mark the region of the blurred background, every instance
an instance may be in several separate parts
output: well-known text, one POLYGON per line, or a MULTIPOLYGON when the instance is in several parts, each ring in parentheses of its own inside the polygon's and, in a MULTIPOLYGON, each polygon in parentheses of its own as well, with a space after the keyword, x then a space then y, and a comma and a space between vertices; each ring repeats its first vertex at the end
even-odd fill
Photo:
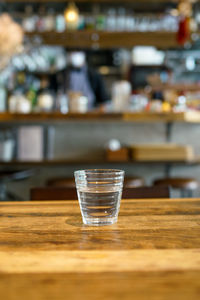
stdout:
MULTIPOLYGON (((45 185, 50 178, 63 176, 71 178, 76 169, 99 167, 104 168, 120 168, 125 169, 127 176, 136 176, 144 178, 145 184, 150 186, 156 178, 169 177, 182 177, 195 179, 197 186, 200 178, 199 156, 200 152, 199 126, 200 118, 200 26, 200 1, 153 0, 131 1, 78 0, 74 2, 37 0, 35 1, 9 0, 0 2, 0 157, 2 196, 4 200, 6 188, 22 199, 29 199, 29 189, 34 186, 45 185), (21 177, 11 177, 21 170, 29 172, 21 177), (95 117, 90 117, 90 113, 96 113, 95 117), (141 144, 145 149, 140 149, 141 144)), ((199 196, 199 186, 192 195, 199 196)))

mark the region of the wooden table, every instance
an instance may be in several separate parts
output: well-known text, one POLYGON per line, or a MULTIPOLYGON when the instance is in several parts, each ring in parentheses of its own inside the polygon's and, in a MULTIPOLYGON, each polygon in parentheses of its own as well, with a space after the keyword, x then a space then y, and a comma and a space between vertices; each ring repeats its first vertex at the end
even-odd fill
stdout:
POLYGON ((4 300, 17 299, 23 300, 58 299, 86 299, 90 300, 103 299, 184 299, 200 299, 200 199, 161 199, 143 200, 122 200, 118 223, 110 226, 96 227, 89 227, 82 224, 80 213, 77 201, 25 202, 18 203, 6 202, 0 204, 0 299, 4 300))

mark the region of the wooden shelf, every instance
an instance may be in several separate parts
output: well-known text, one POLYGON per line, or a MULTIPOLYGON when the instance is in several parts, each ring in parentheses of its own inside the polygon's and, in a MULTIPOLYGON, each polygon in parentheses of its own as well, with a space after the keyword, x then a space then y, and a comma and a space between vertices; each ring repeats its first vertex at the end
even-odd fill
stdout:
POLYGON ((200 123, 200 111, 190 111, 186 112, 168 113, 143 112, 137 113, 130 113, 128 112, 123 114, 123 119, 124 121, 141 122, 181 122, 196 123, 200 123))
POLYGON ((55 31, 50 32, 38 33, 40 32, 27 33, 25 34, 29 37, 37 36, 41 37, 43 43, 49 45, 58 45, 70 48, 93 48, 97 49, 101 48, 105 49, 120 48, 120 47, 131 48, 134 46, 139 45, 154 46, 160 48, 174 48, 179 46, 176 39, 176 32, 167 32, 163 31, 155 32, 112 32, 94 31, 86 30, 84 31, 66 31, 62 33, 53 32, 55 31))
POLYGON ((63 122, 76 120, 77 121, 107 121, 122 120, 122 114, 120 113, 101 113, 97 112, 79 113, 70 113, 64 114, 57 112, 52 112, 50 113, 32 113, 28 114, 16 113, 0 113, 0 123, 13 123, 26 122, 30 123, 35 122, 43 123, 48 122, 63 122))
POLYGON ((142 112, 134 113, 130 112, 124 113, 110 113, 90 112, 83 114, 73 113, 63 114, 55 112, 53 113, 33 113, 29 114, 13 113, 0 113, 0 124, 9 123, 9 124, 28 123, 41 123, 39 124, 45 123, 62 122, 77 121, 108 122, 112 121, 133 122, 179 122, 196 123, 200 123, 200 111, 187 111, 189 112, 169 113, 142 112))
MULTIPOLYGON (((30 3, 49 3, 53 2, 62 3, 62 2, 67 3, 67 1, 65 0, 27 0, 6 0, 6 2, 11 3, 25 3, 23 2, 30 3)), ((176 3, 182 0, 123 0, 123 3, 161 3, 176 3)), ((122 4, 122 0, 77 0, 74 2, 79 3, 99 3, 97 4, 106 3, 106 4, 113 3, 118 3, 122 4)))
POLYGON ((200 89, 200 85, 196 83, 186 84, 188 83, 177 83, 175 84, 162 84, 152 85, 151 87, 153 91, 170 89, 178 91, 199 91, 200 89))
POLYGON ((35 166, 42 167, 64 166, 69 165, 100 165, 104 164, 115 165, 125 164, 123 165, 129 164, 150 165, 156 165, 154 164, 161 165, 199 165, 200 163, 200 159, 198 158, 194 160, 179 161, 181 160, 175 161, 176 160, 168 161, 139 161, 135 161, 131 160, 126 162, 114 161, 109 161, 101 159, 92 160, 88 160, 82 159, 84 160, 76 159, 78 160, 72 159, 62 159, 34 161, 19 161, 15 160, 6 162, 4 161, 0 161, 0 166, 13 167, 18 167, 16 166, 22 167, 27 166, 32 167, 30 166, 37 167, 35 166))

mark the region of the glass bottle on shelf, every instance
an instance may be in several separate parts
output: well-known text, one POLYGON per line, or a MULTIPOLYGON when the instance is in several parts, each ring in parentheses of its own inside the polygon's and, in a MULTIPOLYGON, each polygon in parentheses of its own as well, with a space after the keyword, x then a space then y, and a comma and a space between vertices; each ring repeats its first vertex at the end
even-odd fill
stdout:
POLYGON ((106 27, 107 31, 116 31, 116 12, 114 8, 112 8, 108 10, 106 18, 106 27))
POLYGON ((85 28, 85 16, 81 14, 79 17, 78 28, 76 29, 80 30, 84 30, 85 28))
POLYGON ((94 16, 90 14, 86 14, 85 19, 85 25, 86 29, 90 30, 94 30, 95 28, 95 18, 94 16))
POLYGON ((130 31, 131 32, 135 30, 135 21, 134 17, 133 12, 129 11, 128 13, 127 11, 125 22, 125 29, 126 31, 130 31))
POLYGON ((55 23, 55 30, 58 32, 64 32, 66 29, 66 24, 65 19, 63 14, 58 14, 57 16, 56 14, 55 23))
POLYGON ((102 13, 100 9, 100 6, 98 5, 97 5, 93 6, 92 16, 93 14, 95 21, 94 19, 95 25, 95 29, 101 31, 105 30, 106 26, 105 20, 106 18, 105 19, 105 14, 102 13))
POLYGON ((29 89, 26 94, 27 99, 30 101, 32 109, 33 108, 34 110, 34 108, 37 104, 37 92, 34 85, 31 85, 29 89))
POLYGON ((53 31, 55 28, 55 14, 53 9, 49 9, 45 18, 45 31, 53 31))
POLYGON ((40 86, 40 88, 38 92, 37 99, 37 110, 47 112, 52 111, 54 107, 54 96, 50 89, 49 88, 49 80, 47 76, 43 76, 41 79, 40 86))
POLYGON ((106 28, 106 18, 104 14, 98 14, 96 18, 96 29, 100 31, 104 31, 106 28))
POLYGON ((68 113, 69 109, 68 104, 68 98, 66 93, 64 93, 62 89, 60 89, 57 94, 56 101, 56 111, 58 111, 64 114, 68 113))
POLYGON ((126 10, 122 7, 121 6, 118 10, 118 12, 116 18, 116 30, 119 31, 124 31, 126 28, 126 10))
POLYGON ((36 27, 37 31, 42 32, 46 31, 45 30, 45 8, 44 6, 40 6, 38 13, 38 19, 36 23, 36 27))
POLYGON ((32 32, 36 30, 36 26, 38 19, 38 17, 34 14, 33 9, 34 8, 30 5, 27 5, 25 8, 25 15, 22 21, 22 26, 25 32, 32 32))

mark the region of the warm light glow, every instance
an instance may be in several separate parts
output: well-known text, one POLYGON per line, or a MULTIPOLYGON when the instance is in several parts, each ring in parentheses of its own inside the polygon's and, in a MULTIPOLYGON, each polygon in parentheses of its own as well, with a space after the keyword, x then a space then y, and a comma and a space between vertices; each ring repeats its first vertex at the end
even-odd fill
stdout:
POLYGON ((170 14, 175 17, 179 16, 179 13, 178 9, 171 9, 170 14))
POLYGON ((15 22, 13 20, 8 14, 4 13, 5 14, 0 14, 0 70, 6 66, 9 62, 11 57, 22 48, 23 38, 24 35, 21 26, 15 22))
POLYGON ((66 9, 64 13, 64 15, 66 22, 68 26, 68 28, 72 29, 76 29, 78 25, 79 17, 79 13, 78 9, 74 3, 70 3, 66 9))
POLYGON ((99 68, 99 70, 100 74, 104 75, 108 75, 109 73, 109 67, 105 66, 103 66, 99 68))
POLYGON ((179 2, 178 6, 179 14, 182 15, 186 17, 190 17, 192 14, 192 5, 190 1, 186 0, 183 0, 179 2))
POLYGON ((73 22, 77 20, 77 16, 76 12, 72 11, 68 11, 65 16, 66 16, 66 20, 69 22, 73 22))

